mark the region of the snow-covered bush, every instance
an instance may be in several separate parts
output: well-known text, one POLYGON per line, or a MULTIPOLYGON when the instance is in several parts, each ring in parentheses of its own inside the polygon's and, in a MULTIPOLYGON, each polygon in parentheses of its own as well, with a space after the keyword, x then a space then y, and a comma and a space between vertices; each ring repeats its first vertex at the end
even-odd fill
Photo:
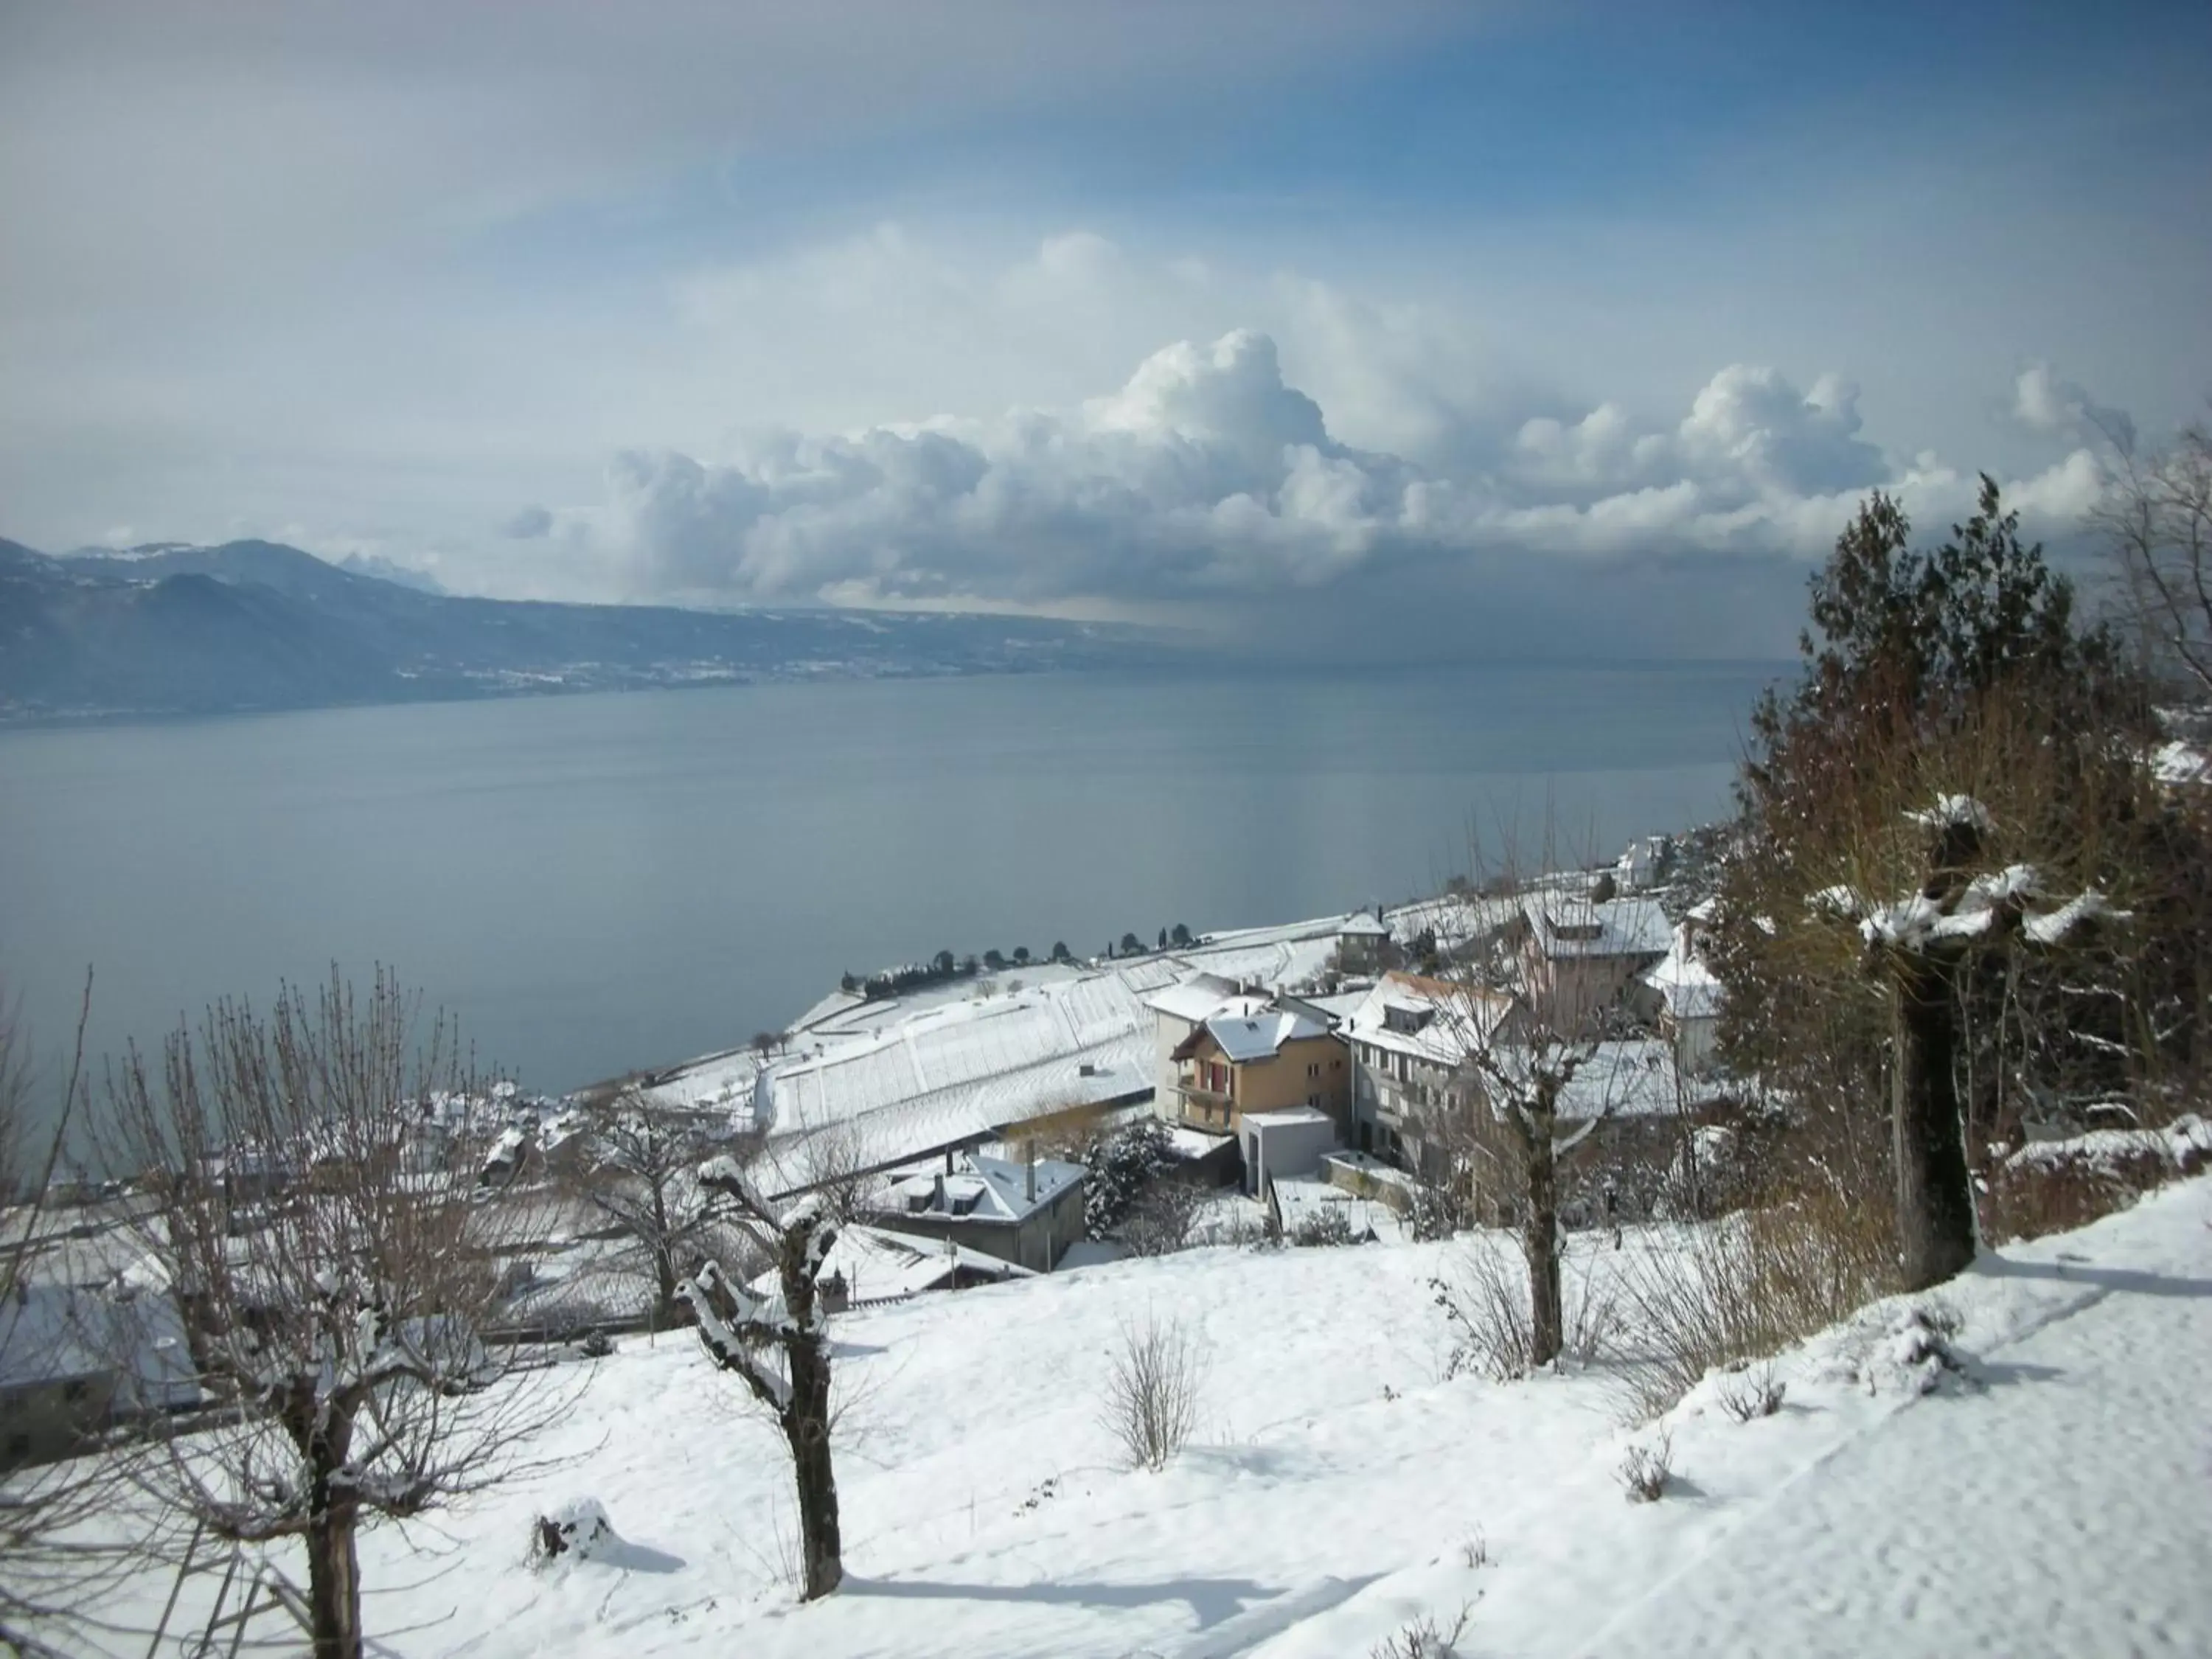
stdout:
POLYGON ((2181 1118, 2164 1130, 2103 1129, 2060 1140, 2030 1143, 2001 1158, 1983 1182, 1983 1227, 1990 1242, 2003 1243, 2072 1230, 2125 1206, 2144 1192, 2212 1164, 2212 1127, 2194 1115, 2181 1118))
POLYGON ((1098 1139, 1086 1159, 1090 1173, 1086 1184, 1085 1221, 1091 1237, 1106 1237, 1118 1227, 1158 1174, 1178 1162, 1170 1127, 1157 1118, 1142 1118, 1098 1139))
POLYGON ((1290 1242, 1299 1248, 1348 1247, 1358 1242, 1348 1216, 1346 1206, 1338 1203, 1328 1203, 1311 1207, 1297 1222, 1290 1235, 1290 1242))
POLYGON ((1184 1445, 1195 1427, 1205 1369, 1204 1354, 1198 1338, 1177 1320, 1149 1317, 1142 1324, 1124 1326, 1108 1383, 1102 1419, 1134 1468, 1156 1471, 1164 1468, 1184 1445))

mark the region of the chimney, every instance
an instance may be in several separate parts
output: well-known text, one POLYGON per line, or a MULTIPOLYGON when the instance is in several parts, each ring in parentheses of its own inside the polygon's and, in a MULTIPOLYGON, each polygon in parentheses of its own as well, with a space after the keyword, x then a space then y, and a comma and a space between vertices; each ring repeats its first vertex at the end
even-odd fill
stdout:
POLYGON ((1025 1197, 1028 1203, 1034 1205, 1036 1198, 1036 1140, 1032 1136, 1025 1141, 1026 1160, 1025 1197))

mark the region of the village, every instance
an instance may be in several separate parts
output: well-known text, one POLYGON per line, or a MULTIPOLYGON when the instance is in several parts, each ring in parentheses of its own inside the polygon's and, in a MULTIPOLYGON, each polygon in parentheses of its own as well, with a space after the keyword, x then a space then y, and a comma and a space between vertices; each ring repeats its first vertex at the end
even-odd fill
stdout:
MULTIPOLYGON (((1561 1114, 1593 1132, 1574 1163, 1563 1219, 1574 1227, 1650 1218, 1703 1152, 1725 1147, 1742 1107, 1716 1061, 1718 984, 1701 957, 1709 909, 1674 882, 1677 842, 1654 836, 1608 866, 1480 895, 1462 883, 1434 899, 1197 937, 1113 957, 1019 963, 973 975, 888 972, 827 997, 783 1032, 732 1050, 546 1100, 505 1083, 426 1100, 404 1156, 420 1169, 473 1168, 484 1198, 528 1218, 508 1239, 499 1336, 591 1342, 684 1319, 673 1289, 726 1237, 690 1176, 704 1158, 738 1151, 780 1198, 831 1190, 848 1218, 826 1280, 836 1305, 876 1303, 1195 1245, 1273 1238, 1297 1243, 1440 1237, 1467 1224, 1510 1223, 1516 1200, 1482 1152, 1476 1049, 1508 1053, 1532 1030, 1589 1034, 1561 1114)), ((134 1271, 131 1192, 87 1182, 56 1185, 9 1356, 43 1355, 0 1377, 13 1462, 65 1451, 92 1423, 193 1405, 192 1366, 167 1328, 116 1343, 109 1301, 134 1271)), ((216 1173, 241 1210, 327 1178, 342 1148, 299 1152, 227 1148, 216 1173)))

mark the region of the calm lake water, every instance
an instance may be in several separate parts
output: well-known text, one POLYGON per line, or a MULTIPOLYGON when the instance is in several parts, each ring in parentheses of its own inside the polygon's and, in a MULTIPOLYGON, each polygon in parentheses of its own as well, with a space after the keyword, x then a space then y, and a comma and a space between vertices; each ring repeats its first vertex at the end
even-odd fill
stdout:
POLYGON ((1570 849, 1611 855, 1632 835, 1680 827, 1721 813, 1749 706, 1774 667, 1517 667, 1297 674, 1079 675, 816 684, 341 710, 99 728, 0 732, 0 971, 51 1066, 64 1042, 85 966, 95 969, 94 1048, 152 1038, 221 993, 267 1000, 280 981, 386 963, 459 1017, 478 1055, 550 1091, 733 1044, 796 1016, 850 970, 994 946, 1095 951, 1125 933, 1261 924, 1415 896, 1468 866, 1468 831, 1513 816, 1537 835, 1549 800, 1570 849))

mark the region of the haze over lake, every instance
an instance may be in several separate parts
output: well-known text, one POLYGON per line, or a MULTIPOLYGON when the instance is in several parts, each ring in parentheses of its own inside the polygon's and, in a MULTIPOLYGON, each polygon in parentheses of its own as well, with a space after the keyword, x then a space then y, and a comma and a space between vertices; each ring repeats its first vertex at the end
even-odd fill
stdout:
POLYGON ((1566 853, 1609 857, 1632 835, 1679 828, 1722 813, 1747 711, 1772 665, 1532 666, 1277 673, 1070 674, 820 684, 379 708, 0 734, 0 966, 50 1064, 62 1046, 85 964, 96 969, 94 1046, 152 1038, 221 993, 267 1000, 281 980, 386 963, 458 1015, 478 1055, 547 1091, 734 1044, 792 1019, 851 971, 989 948, 1097 951, 1124 933, 1255 925, 1416 896, 1467 866, 1469 824, 1493 832, 1513 812, 1534 838, 1552 800, 1566 853))

